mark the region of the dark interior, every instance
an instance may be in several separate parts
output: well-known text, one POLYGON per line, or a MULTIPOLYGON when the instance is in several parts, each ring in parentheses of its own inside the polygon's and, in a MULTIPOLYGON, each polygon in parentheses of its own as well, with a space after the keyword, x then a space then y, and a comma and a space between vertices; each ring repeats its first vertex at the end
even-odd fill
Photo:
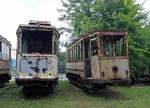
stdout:
POLYGON ((91 77, 92 76, 91 69, 91 65, 90 52, 89 54, 90 48, 90 42, 89 38, 87 38, 83 40, 84 48, 84 60, 85 66, 85 70, 86 74, 85 72, 86 77, 91 77))
POLYGON ((2 42, 0 40, 0 52, 2 52, 2 42))
POLYGON ((0 40, 0 60, 2 57, 2 42, 0 40))
POLYGON ((113 43, 120 40, 120 39, 124 37, 125 36, 119 36, 121 35, 116 36, 110 35, 106 36, 106 35, 102 37, 103 41, 109 43, 113 43))
POLYGON ((52 32, 50 31, 46 31, 30 30, 26 30, 22 32, 22 53, 26 53, 30 54, 34 53, 47 54, 51 54, 52 52, 52 32))

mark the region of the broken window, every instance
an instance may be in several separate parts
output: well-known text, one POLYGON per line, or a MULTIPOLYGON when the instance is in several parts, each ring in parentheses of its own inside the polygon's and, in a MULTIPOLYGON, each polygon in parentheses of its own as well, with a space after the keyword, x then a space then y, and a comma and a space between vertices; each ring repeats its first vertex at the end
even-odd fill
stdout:
POLYGON ((110 35, 112 36, 103 36, 100 41, 102 42, 100 42, 101 44, 103 56, 109 57, 118 56, 125 56, 126 55, 125 48, 125 37, 123 36, 114 36, 110 35))
POLYGON ((75 46, 73 46, 73 60, 75 60, 75 52, 76 54, 75 50, 75 46))
POLYGON ((82 40, 80 44, 81 46, 80 50, 81 52, 80 57, 82 60, 83 56, 83 42, 82 40))
POLYGON ((72 60, 70 58, 71 54, 71 50, 69 49, 68 48, 67 55, 67 61, 68 61, 72 60))
POLYGON ((90 50, 90 41, 89 37, 87 38, 85 38, 83 42, 84 50, 84 58, 89 58, 91 53, 90 50))
POLYGON ((71 62, 73 59, 73 48, 69 49, 71 50, 71 62))
POLYGON ((81 54, 80 42, 78 42, 77 45, 77 59, 80 60, 80 54, 81 56, 80 52, 81 54))
POLYGON ((0 40, 0 60, 2 57, 2 42, 0 40))
MULTIPOLYGON (((21 33, 23 34, 22 39, 22 53, 27 53, 31 54, 33 53, 48 54, 52 54, 53 47, 52 44, 52 36, 53 32, 51 31, 47 31, 31 30, 25 30, 21 33)), ((56 46, 56 43, 55 44, 56 46)), ((56 51, 55 52, 56 54, 56 51)))
POLYGON ((92 36, 90 42, 91 40, 91 56, 98 55, 98 50, 97 43, 97 39, 95 35, 93 38, 92 36))

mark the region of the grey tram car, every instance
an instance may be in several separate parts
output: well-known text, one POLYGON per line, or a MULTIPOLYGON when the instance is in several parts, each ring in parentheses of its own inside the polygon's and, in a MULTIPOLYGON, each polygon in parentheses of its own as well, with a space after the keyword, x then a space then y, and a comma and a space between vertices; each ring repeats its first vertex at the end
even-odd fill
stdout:
POLYGON ((49 22, 45 21, 35 21, 31 20, 28 25, 21 24, 23 25, 19 25, 19 27, 16 34, 17 34, 17 48, 18 48, 16 56, 17 56, 17 64, 16 69, 17 67, 16 74, 16 84, 20 86, 29 87, 39 86, 40 87, 53 88, 58 82, 58 50, 59 38, 60 36, 58 32, 55 27, 51 26, 51 25, 49 22))
POLYGON ((128 54, 128 47, 127 32, 102 30, 94 30, 96 31, 88 32, 86 33, 81 35, 81 38, 77 39, 70 44, 68 45, 67 52, 67 57, 68 59, 66 65, 66 70, 67 74, 66 75, 71 83, 82 88, 92 90, 98 90, 103 87, 107 85, 118 84, 131 84, 129 67, 128 54))
POLYGON ((0 87, 3 87, 7 81, 8 83, 11 78, 10 69, 11 71, 11 45, 9 41, 5 38, 1 36, 0 37, 0 87))

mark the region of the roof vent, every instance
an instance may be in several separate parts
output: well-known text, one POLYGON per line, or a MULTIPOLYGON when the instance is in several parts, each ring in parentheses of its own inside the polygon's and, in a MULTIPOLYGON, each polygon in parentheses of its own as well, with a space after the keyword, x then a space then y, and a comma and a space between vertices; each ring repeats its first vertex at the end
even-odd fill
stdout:
POLYGON ((47 26, 51 26, 51 23, 48 21, 42 21, 30 20, 29 23, 29 25, 40 25, 47 26))

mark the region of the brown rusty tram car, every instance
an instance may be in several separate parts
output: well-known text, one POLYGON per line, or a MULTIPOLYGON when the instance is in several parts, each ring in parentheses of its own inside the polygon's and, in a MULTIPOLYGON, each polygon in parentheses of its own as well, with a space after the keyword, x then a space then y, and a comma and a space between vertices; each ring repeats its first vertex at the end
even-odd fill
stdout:
POLYGON ((3 85, 11 79, 10 71, 11 67, 11 45, 9 41, 5 38, 1 36, 0 37, 0 87, 5 86, 3 85))
POLYGON ((78 39, 74 41, 68 46, 67 51, 68 60, 66 64, 66 70, 67 74, 66 75, 71 83, 88 89, 96 89, 96 90, 107 85, 115 84, 117 83, 126 84, 130 84, 130 75, 128 59, 128 49, 127 32, 113 31, 109 31, 95 30, 97 31, 89 32, 84 34, 78 39))

